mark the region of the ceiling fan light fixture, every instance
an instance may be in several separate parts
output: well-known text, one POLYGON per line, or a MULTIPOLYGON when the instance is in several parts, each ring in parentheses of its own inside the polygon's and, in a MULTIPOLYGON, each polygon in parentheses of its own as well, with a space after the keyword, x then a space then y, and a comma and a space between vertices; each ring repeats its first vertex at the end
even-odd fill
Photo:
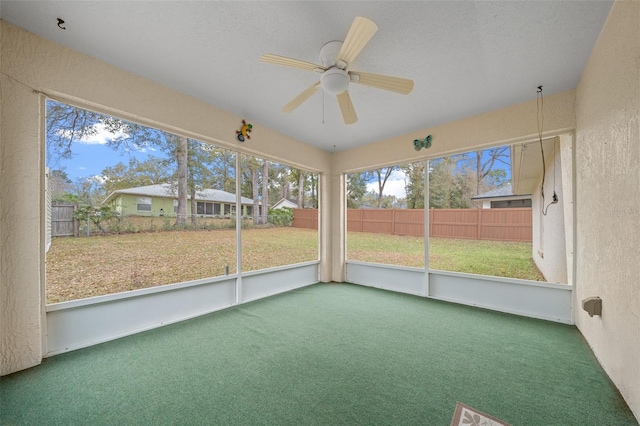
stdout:
POLYGON ((325 92, 336 95, 341 93, 345 91, 348 87, 349 83, 349 76, 347 72, 341 69, 333 67, 323 73, 320 78, 322 88, 325 92))

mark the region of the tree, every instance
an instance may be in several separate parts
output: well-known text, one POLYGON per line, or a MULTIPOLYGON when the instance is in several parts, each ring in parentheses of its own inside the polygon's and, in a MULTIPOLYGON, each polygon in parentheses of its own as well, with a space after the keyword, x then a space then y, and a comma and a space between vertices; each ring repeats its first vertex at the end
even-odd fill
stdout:
POLYGON ((187 173, 188 143, 187 138, 176 136, 177 142, 175 152, 175 156, 177 164, 177 168, 176 172, 177 176, 178 193, 177 216, 174 226, 186 226, 187 200, 187 173))
POLYGON ((301 170, 297 170, 297 203, 299 207, 300 208, 304 208, 304 198, 305 190, 304 186, 305 182, 305 172, 301 170))
POLYGON ((347 175, 346 194, 347 204, 347 208, 358 208, 362 207, 362 199, 367 192, 366 187, 365 173, 352 173, 347 175))
POLYGON ((314 173, 310 173, 308 176, 308 181, 310 196, 310 200, 311 208, 318 208, 318 174, 314 173))
POLYGON ((401 167, 405 175, 406 208, 410 209, 423 209, 425 196, 424 191, 424 162, 414 162, 401 167))
POLYGON ((269 167, 269 163, 267 159, 263 159, 262 168, 262 195, 261 199, 262 203, 261 219, 261 223, 266 224, 268 219, 268 185, 269 167))
POLYGON ((102 183, 99 178, 94 176, 95 177, 81 178, 77 179, 74 185, 75 200, 80 205, 96 207, 101 205, 101 201, 105 199, 106 195, 102 186, 102 183))
POLYGON ((379 194, 374 191, 370 191, 363 195, 361 200, 362 204, 361 207, 380 208, 392 208, 398 206, 398 202, 395 196, 391 195, 384 195, 380 199, 379 194))
POLYGON ((114 117, 48 99, 46 105, 46 140, 47 162, 50 167, 56 164, 59 159, 72 157, 72 143, 80 141, 95 136, 103 130, 114 136, 105 142, 108 146, 123 153, 127 153, 133 150, 143 148, 161 139, 164 132, 114 117))
POLYGON ((291 193, 290 176, 291 172, 289 166, 288 166, 273 162, 268 162, 268 177, 267 181, 268 191, 268 205, 273 205, 283 198, 291 198, 291 193))
POLYGON ((258 181, 258 173, 260 165, 255 157, 248 157, 245 162, 246 168, 248 168, 250 172, 251 178, 251 192, 250 196, 253 200, 253 224, 259 224, 261 219, 260 208, 259 194, 258 181))
POLYGON ((187 146, 188 146, 187 157, 187 187, 191 205, 191 225, 196 226, 197 222, 197 206, 196 195, 197 191, 209 188, 214 188, 214 183, 213 174, 211 170, 217 159, 218 150, 210 145, 189 138, 187 146))
POLYGON ((235 179, 236 173, 235 158, 235 153, 224 149, 215 147, 207 144, 205 149, 209 152, 212 158, 212 161, 209 166, 209 170, 211 171, 209 186, 212 188, 219 189, 231 193, 236 193, 236 186, 235 179))
POLYGON ((376 179, 378 184, 378 208, 382 208, 383 200, 382 202, 383 192, 384 188, 388 179, 397 167, 395 166, 390 166, 370 171, 365 173, 365 180, 371 180, 376 179))
POLYGON ((496 162, 500 162, 508 166, 510 166, 504 159, 508 157, 509 150, 509 146, 500 146, 502 147, 493 148, 482 151, 475 151, 475 158, 476 184, 475 195, 479 195, 483 190, 482 184, 484 179, 491 173, 496 162))
POLYGON ((506 171, 503 169, 492 169, 488 174, 485 179, 485 183, 491 188, 498 188, 508 183, 509 181, 506 171))
POLYGON ((56 201, 68 201, 68 195, 73 192, 73 184, 65 171, 56 169, 50 171, 48 177, 47 188, 51 197, 51 200, 56 201))
POLYGON ((429 185, 430 189, 429 200, 429 208, 470 208, 470 197, 468 181, 468 175, 464 170, 458 167, 458 158, 452 157, 447 157, 431 161, 431 169, 429 175, 429 185))
POLYGON ((98 125, 101 119, 101 115, 97 113, 54 101, 48 100, 46 104, 46 153, 48 165, 52 167, 58 164, 57 161, 61 158, 70 158, 72 154, 71 147, 73 142, 85 139, 98 133, 98 125))
POLYGON ((130 160, 128 166, 121 162, 113 166, 108 167, 102 170, 101 174, 103 179, 103 188, 108 195, 114 191, 127 188, 168 183, 171 178, 171 172, 168 168, 168 160, 152 157, 142 162, 134 158, 130 160))

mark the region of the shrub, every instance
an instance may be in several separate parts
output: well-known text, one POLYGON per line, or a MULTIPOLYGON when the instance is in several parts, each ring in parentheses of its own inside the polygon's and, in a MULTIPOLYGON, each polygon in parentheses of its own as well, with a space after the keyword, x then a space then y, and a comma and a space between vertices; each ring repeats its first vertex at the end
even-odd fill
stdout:
POLYGON ((288 207, 284 207, 279 209, 269 209, 268 214, 268 222, 274 225, 279 226, 291 226, 293 222, 293 209, 288 207))

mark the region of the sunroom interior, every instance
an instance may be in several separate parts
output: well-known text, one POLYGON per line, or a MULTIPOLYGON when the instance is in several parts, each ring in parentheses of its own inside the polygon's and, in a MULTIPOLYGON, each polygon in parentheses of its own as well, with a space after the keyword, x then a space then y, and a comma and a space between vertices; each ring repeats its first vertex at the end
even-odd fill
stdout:
MULTIPOLYGON (((171 71, 137 72, 146 58, 116 57, 122 35, 153 44, 151 33, 115 26, 111 50, 81 37, 91 32, 81 20, 98 11, 74 2, 0 2, 1 47, 0 256, 2 267, 0 306, 1 375, 6 376, 38 366, 47 358, 320 283, 349 283, 575 326, 637 420, 640 416, 640 290, 638 263, 640 234, 640 3, 623 1, 576 4, 566 9, 559 3, 524 3, 523 7, 538 11, 537 31, 555 31, 574 15, 576 28, 592 25, 591 42, 583 56, 536 56, 537 60, 563 61, 578 71, 577 75, 561 74, 568 81, 552 81, 554 74, 534 73, 513 79, 507 63, 503 73, 488 63, 497 59, 490 51, 470 74, 478 78, 445 87, 456 101, 469 96, 469 104, 438 113, 452 106, 446 97, 432 97, 418 85, 446 86, 442 75, 427 72, 440 64, 423 57, 393 56, 394 28, 386 28, 375 36, 383 41, 372 53, 389 54, 398 67, 361 61, 367 69, 414 78, 417 86, 409 109, 402 109, 403 96, 352 91, 359 122, 345 126, 337 106, 320 95, 299 116, 280 113, 282 104, 317 78, 301 81, 296 70, 281 69, 240 53, 238 64, 217 64, 252 82, 237 88, 237 100, 216 86, 231 86, 229 82, 204 79, 189 67, 179 76, 171 71), (234 273, 220 277, 49 305, 45 296, 45 204, 43 130, 46 99, 52 99, 209 143, 242 154, 259 156, 318 174, 318 260, 244 273, 239 263, 234 273), (551 148, 552 160, 562 164, 562 216, 549 219, 544 229, 534 226, 534 257, 541 270, 547 267, 555 279, 542 283, 429 269, 427 235, 424 269, 350 261, 347 252, 346 189, 348 173, 384 166, 431 159, 476 149, 508 144, 523 159, 540 143, 551 148), (235 132, 243 119, 253 120, 252 139, 240 143, 235 132), (602 299, 601 315, 590 316, 581 305, 593 296, 602 299), (551 239, 561 239, 560 264, 550 265, 551 239), (494 78, 518 82, 519 94, 506 93, 494 78), (412 142, 430 135, 434 139, 431 148, 417 151, 412 142), (535 92, 540 84, 544 89, 544 125, 540 127, 540 101, 535 92), (248 99, 248 93, 262 86, 266 91, 248 99), (489 81, 496 86, 474 90, 489 81), (283 98, 274 92, 289 87, 283 98), (190 78, 205 89, 190 86, 190 78), (377 113, 375 103, 387 104, 377 113)), ((315 34, 315 44, 341 37, 357 14, 368 15, 383 29, 386 15, 409 14, 413 25, 432 13, 459 13, 473 21, 511 14, 518 5, 492 1, 484 6, 425 4, 393 6, 383 2, 362 6, 352 3, 310 5, 278 4, 271 13, 263 5, 202 3, 231 21, 220 28, 238 27, 244 41, 232 48, 258 43, 262 49, 271 14, 305 17, 288 29, 279 29, 277 34, 291 38, 316 15, 341 17, 315 34)), ((533 211, 539 210, 539 166, 513 177, 514 188, 534 194, 533 211)), ((193 7, 191 28, 180 11, 173 37, 183 36, 207 24, 193 7)), ((276 44, 274 35, 272 51, 311 61, 305 46, 276 44)), ((130 3, 108 18, 115 19, 131 7, 131 14, 156 12, 130 3)), ((171 2, 158 9, 165 12, 185 6, 188 12, 190 2, 171 2)), ((455 56, 460 39, 438 54, 455 56)), ((169 47, 179 52, 181 40, 176 38, 169 47)), ((512 52, 515 63, 528 53, 512 52)), ((559 32, 569 39, 582 36, 559 32)), ((97 2, 108 11, 110 2, 97 2)), ((164 59, 179 63, 181 56, 164 59)), ((419 44, 420 30, 413 36, 419 44)))

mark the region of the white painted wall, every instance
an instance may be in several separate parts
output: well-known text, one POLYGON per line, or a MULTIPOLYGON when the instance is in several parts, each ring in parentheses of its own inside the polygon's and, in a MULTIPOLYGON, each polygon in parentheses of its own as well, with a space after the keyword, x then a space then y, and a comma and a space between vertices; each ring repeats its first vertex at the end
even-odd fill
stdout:
MULTIPOLYGON (((561 152, 561 137, 555 138, 553 151, 549 153, 545 152, 546 162, 546 175, 544 185, 545 198, 543 203, 541 195, 542 173, 532 198, 532 214, 533 230, 532 237, 533 241, 532 257, 538 268, 548 282, 568 284, 566 257, 567 255, 565 232, 565 203, 571 204, 572 195, 570 190, 566 193, 563 184, 563 171, 568 168, 567 175, 571 176, 572 159, 568 150, 569 158, 562 158, 561 152), (558 198, 558 202, 552 205, 554 190, 558 198)), ((569 144, 572 137, 564 137, 562 141, 569 144)))
POLYGON ((585 297, 598 296, 603 299, 602 316, 589 317, 582 309, 576 309, 575 321, 599 360, 635 414, 640 420, 640 1, 617 1, 613 6, 577 88, 576 99, 577 132, 576 137, 576 276, 575 295, 577 307, 585 297))

